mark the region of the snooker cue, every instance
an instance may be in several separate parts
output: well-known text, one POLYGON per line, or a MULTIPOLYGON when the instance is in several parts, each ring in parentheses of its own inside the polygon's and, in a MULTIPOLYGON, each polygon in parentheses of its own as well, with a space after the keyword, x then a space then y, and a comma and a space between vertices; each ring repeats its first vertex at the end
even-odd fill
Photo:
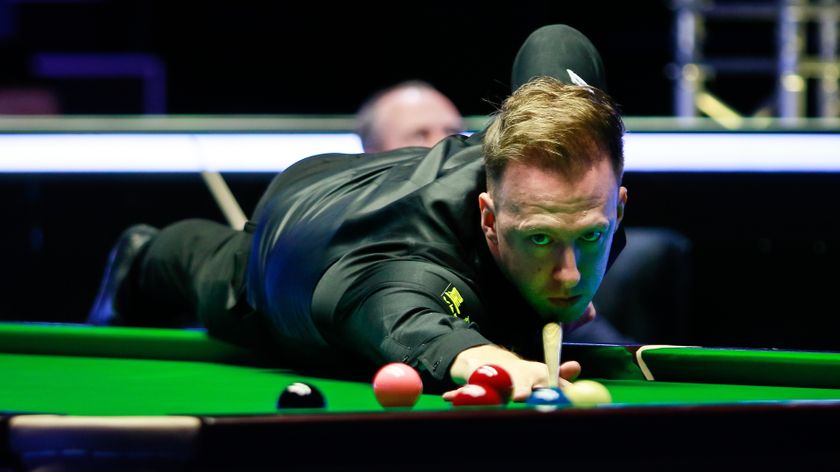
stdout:
POLYGON ((548 388, 559 388, 559 378, 562 336, 562 326, 558 323, 549 323, 544 326, 542 333, 545 361, 548 368, 548 388))
POLYGON ((229 225, 233 228, 239 230, 243 229, 247 220, 245 215, 230 189, 219 172, 213 171, 202 171, 201 176, 211 194, 220 208, 229 225))

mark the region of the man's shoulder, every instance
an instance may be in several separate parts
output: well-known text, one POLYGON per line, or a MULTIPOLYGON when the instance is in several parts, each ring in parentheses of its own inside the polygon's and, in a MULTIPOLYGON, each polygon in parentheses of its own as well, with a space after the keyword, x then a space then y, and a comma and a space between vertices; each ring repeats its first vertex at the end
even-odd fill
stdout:
POLYGON ((362 167, 371 167, 386 168, 403 163, 409 163, 427 160, 440 160, 442 165, 448 161, 455 161, 455 165, 469 163, 481 159, 482 152, 481 145, 483 133, 477 133, 470 136, 462 135, 453 135, 443 139, 432 148, 422 147, 409 147, 376 153, 344 154, 333 153, 316 155, 302 160, 290 167, 285 173, 332 173, 362 167))
POLYGON ((426 147, 408 147, 377 153, 364 154, 358 155, 366 159, 372 158, 384 160, 421 159, 428 157, 437 156, 441 155, 445 157, 450 157, 467 150, 480 156, 483 133, 477 133, 469 136, 458 134, 449 136, 441 140, 434 146, 430 148, 426 147))

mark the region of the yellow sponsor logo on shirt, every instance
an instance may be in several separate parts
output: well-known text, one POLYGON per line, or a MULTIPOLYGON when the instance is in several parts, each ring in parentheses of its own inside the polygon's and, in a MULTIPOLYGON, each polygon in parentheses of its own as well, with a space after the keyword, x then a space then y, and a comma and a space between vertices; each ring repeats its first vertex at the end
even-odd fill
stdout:
POLYGON ((469 322, 469 316, 463 317, 460 308, 464 300, 463 296, 460 293, 457 288, 449 284, 440 296, 446 302, 454 316, 462 318, 467 322, 469 322))

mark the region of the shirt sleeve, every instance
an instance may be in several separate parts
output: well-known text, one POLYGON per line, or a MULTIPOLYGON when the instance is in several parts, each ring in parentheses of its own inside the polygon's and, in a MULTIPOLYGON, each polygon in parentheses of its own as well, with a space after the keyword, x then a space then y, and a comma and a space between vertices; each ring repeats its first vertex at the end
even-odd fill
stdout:
POLYGON ((413 261, 394 261, 380 264, 356 281, 339 302, 334 318, 336 341, 361 354, 378 365, 390 362, 404 362, 440 381, 447 382, 449 369, 456 356, 465 349, 490 343, 479 331, 475 320, 481 318, 482 307, 473 290, 463 279, 435 264, 413 261))

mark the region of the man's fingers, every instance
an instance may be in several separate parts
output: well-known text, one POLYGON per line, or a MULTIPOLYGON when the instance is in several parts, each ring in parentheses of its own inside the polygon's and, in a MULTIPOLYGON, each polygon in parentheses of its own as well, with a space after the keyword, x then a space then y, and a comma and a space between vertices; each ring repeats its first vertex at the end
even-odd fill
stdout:
POLYGON ((516 386, 512 396, 512 400, 516 402, 524 402, 529 397, 532 392, 532 388, 528 387, 516 386))
POLYGON ((560 367, 560 377, 570 382, 574 381, 581 373, 581 368, 580 364, 576 361, 569 361, 564 363, 560 367))
MULTIPOLYGON (((520 375, 513 377, 514 389, 512 397, 514 401, 521 402, 527 400, 533 390, 539 388, 547 386, 547 367, 543 363, 531 362, 522 366, 522 370, 519 371, 520 375)), ((576 361, 569 361, 560 364, 560 377, 559 382, 561 387, 565 386, 576 379, 581 372, 581 365, 576 361)), ((445 392, 442 396, 443 399, 451 402, 459 391, 464 387, 462 386, 457 389, 445 392)))

